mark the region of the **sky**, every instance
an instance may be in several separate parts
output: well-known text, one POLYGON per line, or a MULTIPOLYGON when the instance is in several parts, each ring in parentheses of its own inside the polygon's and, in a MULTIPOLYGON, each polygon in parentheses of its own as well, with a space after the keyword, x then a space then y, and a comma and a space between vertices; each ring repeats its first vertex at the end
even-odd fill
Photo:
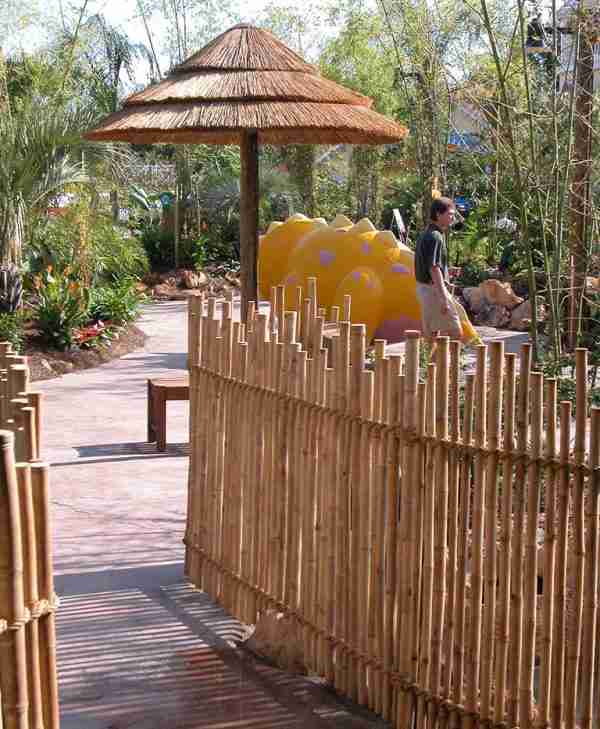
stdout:
MULTIPOLYGON (((317 56, 315 36, 323 39, 329 29, 318 23, 305 22, 308 17, 315 17, 318 8, 310 8, 314 0, 234 0, 224 3, 219 0, 187 0, 187 4, 196 8, 196 16, 189 33, 200 32, 199 36, 191 41, 187 56, 196 51, 211 39, 238 21, 254 22, 268 10, 271 18, 289 12, 296 14, 304 28, 304 38, 308 46, 299 50, 310 61, 315 61, 317 56), (232 15, 226 14, 222 9, 223 4, 230 7, 232 15)), ((64 14, 70 19, 69 27, 75 27, 79 9, 86 0, 0 0, 0 49, 9 54, 21 51, 30 52, 42 48, 60 30, 64 14)), ((110 25, 123 31, 133 43, 140 43, 148 46, 148 38, 139 9, 139 2, 149 5, 153 0, 87 0, 85 16, 102 14, 110 25)), ((150 29, 159 57, 162 75, 170 67, 171 61, 168 56, 159 54, 161 46, 165 47, 165 39, 168 28, 162 13, 156 12, 148 16, 150 29)), ((148 66, 143 62, 137 62, 133 87, 147 84, 148 66)), ((174 0, 162 0, 167 6, 174 0)), ((159 0, 154 0, 153 5, 160 5, 159 0)))

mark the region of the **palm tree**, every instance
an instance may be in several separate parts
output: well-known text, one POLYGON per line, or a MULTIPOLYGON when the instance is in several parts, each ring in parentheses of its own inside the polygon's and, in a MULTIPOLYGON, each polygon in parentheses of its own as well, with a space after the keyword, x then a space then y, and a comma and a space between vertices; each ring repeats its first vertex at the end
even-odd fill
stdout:
POLYGON ((0 99, 0 263, 19 263, 28 228, 36 216, 45 210, 50 199, 62 191, 68 185, 87 181, 84 167, 82 150, 86 148, 85 166, 89 169, 101 162, 115 174, 122 168, 126 169, 131 152, 108 145, 94 145, 86 143, 81 137, 83 131, 93 126, 96 115, 93 111, 68 104, 44 105, 28 101, 11 109, 8 98, 0 99))

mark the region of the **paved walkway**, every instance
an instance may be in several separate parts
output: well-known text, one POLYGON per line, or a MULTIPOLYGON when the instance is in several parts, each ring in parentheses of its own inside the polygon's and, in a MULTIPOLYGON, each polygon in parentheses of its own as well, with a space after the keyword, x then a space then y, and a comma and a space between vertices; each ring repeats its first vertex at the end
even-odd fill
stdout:
POLYGON ((62 721, 60 729, 221 729, 239 727, 328 729, 339 728, 366 729, 386 726, 382 721, 343 701, 311 680, 291 676, 264 665, 231 646, 240 631, 239 624, 183 579, 183 537, 187 481, 187 403, 169 403, 167 454, 157 454, 153 445, 146 444, 146 378, 185 368, 186 306, 182 301, 146 306, 140 325, 150 336, 145 349, 98 368, 76 373, 38 384, 46 392, 43 456, 52 463, 52 500, 54 521, 56 586, 62 602, 58 615, 58 644, 62 721))

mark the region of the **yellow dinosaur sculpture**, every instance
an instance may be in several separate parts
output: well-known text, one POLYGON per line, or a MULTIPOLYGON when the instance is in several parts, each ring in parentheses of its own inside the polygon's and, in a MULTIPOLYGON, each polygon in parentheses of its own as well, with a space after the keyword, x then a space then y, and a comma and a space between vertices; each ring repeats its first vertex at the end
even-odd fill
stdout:
MULTIPOLYGON (((285 285, 286 309, 296 300, 297 287, 301 286, 307 292, 307 278, 316 276, 319 305, 328 308, 338 306, 343 310, 344 295, 350 294, 352 298, 351 317, 353 322, 366 323, 368 339, 381 338, 391 342, 403 341, 406 330, 421 330, 421 316, 414 275, 414 254, 408 247, 398 241, 391 231, 378 231, 366 217, 354 225, 346 216, 339 215, 329 224, 322 218, 311 219, 296 213, 285 222, 272 222, 267 231, 260 239, 259 254, 259 293, 261 298, 268 300, 272 286, 285 285)), ((463 327, 463 342, 468 343, 479 342, 479 337, 461 306, 456 303, 463 327)))

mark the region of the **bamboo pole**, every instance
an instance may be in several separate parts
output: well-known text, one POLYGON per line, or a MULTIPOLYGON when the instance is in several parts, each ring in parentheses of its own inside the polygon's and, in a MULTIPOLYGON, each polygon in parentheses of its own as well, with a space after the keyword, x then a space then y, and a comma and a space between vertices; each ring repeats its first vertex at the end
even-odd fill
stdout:
MULTIPOLYGON (((466 611, 466 590, 468 570, 468 555, 470 520, 471 484, 470 475, 472 456, 467 452, 461 465, 460 474, 460 487, 461 501, 459 506, 458 545, 458 558, 459 572, 457 578, 457 593, 455 617, 456 631, 453 688, 454 703, 459 706, 463 705, 465 698, 464 678, 465 674, 466 611)), ((471 446, 473 438, 473 424, 475 375, 467 374, 465 382, 465 397, 463 417, 463 445, 471 446)))
MULTIPOLYGON (((397 585, 396 580, 397 565, 396 561, 399 496, 399 443, 397 434, 390 430, 385 437, 384 446, 385 468, 384 501, 384 587, 382 660, 384 668, 382 690, 382 714, 384 719, 388 721, 392 718, 394 703, 394 689, 390 679, 395 667, 394 662, 396 639, 396 617, 395 612, 397 585)), ((393 356, 387 361, 387 370, 386 387, 384 393, 384 422, 393 425, 398 425, 400 418, 399 398, 401 357, 393 356)))
MULTIPOLYGON (((433 695, 432 684, 433 623, 434 599, 435 521, 435 503, 438 496, 438 484, 436 480, 434 453, 437 423, 436 415, 438 402, 436 395, 436 364, 430 363, 427 371, 426 409, 424 434, 433 440, 426 447, 425 466, 425 482, 428 486, 424 489, 423 522, 422 579, 420 664, 418 682, 428 695, 433 695)), ((427 708, 424 694, 419 694, 418 722, 426 724, 425 715, 427 708)))
MULTIPOLYGON (((361 655, 368 659, 375 654, 375 647, 370 643, 369 628, 369 621, 372 597, 371 567, 373 547, 371 525, 373 519, 374 457, 371 430, 368 423, 373 421, 375 376, 373 371, 363 369, 361 364, 360 414, 365 421, 360 429, 360 467, 358 489, 358 538, 359 542, 358 565, 359 587, 362 593, 358 606, 359 648, 361 655)), ((374 705, 370 700, 376 696, 376 690, 370 689, 369 682, 374 683, 373 673, 367 669, 367 662, 361 658, 359 665, 360 676, 359 693, 359 702, 373 709, 374 705)))
MULTIPOLYGON (((448 545, 449 473, 448 450, 445 444, 449 436, 449 410, 448 405, 450 382, 450 345, 448 337, 439 337, 436 353, 436 396, 435 435, 437 443, 434 450, 435 466, 434 480, 435 488, 433 495, 435 506, 434 538, 435 544, 434 558, 435 572, 433 591, 434 607, 432 629, 432 662, 431 685, 433 693, 439 697, 442 691, 442 666, 444 633, 446 614, 448 575, 448 545)), ((430 488, 433 484, 427 483, 426 488, 430 488)))
MULTIPOLYGON (((565 717, 567 729, 575 729, 577 722, 577 702, 580 684, 579 680, 583 615, 586 557, 585 553, 584 470, 579 467, 575 470, 573 490, 573 553, 575 572, 575 592, 573 596, 572 617, 567 646, 566 691, 565 717)), ((588 385, 587 380, 587 350, 579 348, 576 352, 576 389, 575 438, 574 461, 577 466, 581 466, 585 463, 588 385)))
MULTIPOLYGON (((335 588, 336 602, 335 635, 339 639, 347 643, 349 635, 349 620, 347 602, 347 595, 350 583, 350 562, 349 543, 350 520, 348 487, 350 467, 350 445, 351 427, 345 420, 341 420, 339 431, 336 486, 336 582, 335 588)), ((347 412, 349 407, 350 377, 350 323, 344 320, 340 325, 340 335, 334 341, 334 346, 336 377, 336 409, 342 414, 347 412)), ((338 691, 345 694, 348 689, 349 658, 345 649, 341 645, 336 649, 335 666, 335 684, 338 691)))
POLYGON ((511 569, 511 588, 514 599, 511 608, 511 653, 509 665, 508 693, 509 697, 508 710, 508 720, 513 726, 522 720, 519 709, 519 689, 521 685, 523 642, 523 551, 526 491, 524 458, 527 452, 529 428, 528 420, 531 376, 531 345, 525 343, 521 348, 517 410, 517 447, 518 457, 516 467, 514 503, 514 526, 513 559, 511 569))
POLYGON ((496 590, 498 569, 497 565, 498 489, 499 456, 501 425, 501 413, 503 393, 503 374, 504 346, 502 341, 497 341, 490 344, 490 380, 488 418, 487 428, 488 434, 486 476, 485 551, 484 597, 485 601, 484 609, 483 628, 486 638, 482 643, 481 704, 480 713, 483 720, 492 719, 492 692, 494 672, 494 641, 490 637, 495 634, 496 618, 496 590))
POLYGON ((40 610, 37 565, 38 557, 37 553, 35 520, 31 482, 31 473, 29 464, 18 464, 17 469, 17 478, 19 491, 24 573, 24 604, 30 612, 30 618, 25 627, 25 636, 27 668, 27 678, 29 709, 29 724, 31 729, 43 729, 43 710, 41 684, 41 675, 38 614, 40 610))
POLYGON ((2 459, 0 463, 0 615, 8 625, 0 635, 0 690, 4 729, 29 729, 26 649, 24 624, 26 620, 24 598, 22 531, 18 487, 14 456, 14 435, 7 431, 0 431, 0 446, 2 459))
POLYGON ((592 729, 594 714, 594 692, 598 678, 596 674, 596 656, 598 621, 598 579, 599 575, 598 562, 599 556, 600 496, 598 478, 598 468, 600 464, 600 408, 594 407, 591 412, 589 467, 592 471, 588 483, 587 506, 587 535, 586 554, 588 565, 585 574, 585 595, 586 599, 584 620, 583 653, 581 665, 582 677, 586 677, 582 686, 581 709, 581 729, 592 729))
POLYGON ((474 726, 475 716, 479 709, 478 701, 481 684, 481 641, 483 585, 483 561, 486 496, 486 485, 485 458, 483 454, 487 439, 486 428, 486 410, 487 372, 486 347, 483 345, 476 348, 477 362, 475 384, 475 445, 477 449, 475 456, 475 472, 473 484, 472 532, 471 547, 471 585, 470 620, 468 644, 469 654, 467 662, 467 684, 466 707, 468 714, 468 726, 474 726))
MULTIPOLYGON (((372 448, 373 468, 372 497, 372 513, 369 542, 372 546, 370 582, 369 633, 369 653, 379 661, 383 661, 385 577, 384 573, 385 497, 387 459, 385 437, 374 436, 372 448)), ((379 422, 389 422, 390 403, 389 398, 390 362, 386 356, 386 344, 384 340, 376 340, 374 380, 375 396, 373 412, 373 419, 379 422)), ((369 679, 369 706, 377 713, 381 714, 383 709, 383 675, 380 669, 371 668, 369 679)))
POLYGON ((569 548, 570 477, 571 402, 560 402, 560 464, 559 477, 557 542, 558 564, 556 583, 555 635, 552 672, 553 674, 551 716, 553 727, 563 726, 565 714, 565 692, 567 625, 567 579, 569 548))
POLYGON ((343 321, 347 322, 351 322, 351 295, 345 294, 343 301, 343 321))
MULTIPOLYGON (((360 512, 361 506, 361 428, 355 421, 350 424, 350 465, 348 483, 348 496, 350 503, 350 534, 349 555, 350 559, 349 588, 346 594, 349 637, 354 651, 360 651, 361 645, 359 638, 364 606, 360 580, 364 577, 361 560, 361 541, 360 532, 363 516, 360 512)), ((362 375, 366 350, 366 326, 361 324, 351 325, 350 374, 350 414, 358 417, 361 413, 362 387, 363 383, 362 375)), ((348 694, 354 701, 362 702, 364 697, 363 686, 365 679, 363 667, 356 654, 350 657, 348 694)))
POLYGON ((540 502, 540 469, 539 460, 542 454, 543 424, 543 374, 534 371, 531 375, 531 434, 530 461, 527 469, 528 489, 527 518, 527 531, 525 555, 525 576, 524 593, 525 599, 523 669, 523 675, 521 689, 521 719, 524 727, 531 727, 534 719, 534 674, 536 653, 537 605, 537 539, 540 502))
POLYGON ((417 417, 419 362, 419 340, 417 332, 407 332, 405 362, 403 411, 405 418, 404 422, 407 440, 406 449, 406 477, 403 482, 401 509, 400 539, 402 543, 401 583, 399 601, 399 617, 401 626, 399 668, 404 684, 397 703, 397 726, 408 727, 413 713, 413 695, 408 692, 407 688, 416 678, 413 663, 413 641, 418 634, 416 607, 417 600, 411 574, 412 565, 416 562, 417 546, 414 542, 415 535, 414 514, 411 509, 416 497, 413 492, 419 487, 420 449, 415 440, 417 433, 417 417))
POLYGON ((452 692, 452 683, 454 652, 454 640, 456 624, 456 610, 458 566, 458 548, 459 534, 458 530, 460 495, 460 459, 458 451, 458 447, 460 436, 460 359, 461 343, 457 341, 450 341, 450 437, 451 445, 449 453, 448 550, 448 604, 446 613, 447 617, 445 632, 443 653, 445 662, 443 695, 450 699, 452 692))
POLYGON ((505 715, 507 672, 509 649, 509 638, 511 587, 511 560, 513 540, 513 460, 515 425, 516 373, 516 354, 505 354, 504 426, 503 435, 502 493, 501 532, 499 562, 498 609, 498 636, 495 660, 495 687, 494 720, 499 722, 504 720, 505 715))
POLYGON ((56 636, 54 611, 57 601, 54 589, 53 566, 52 533, 50 521, 49 468, 46 463, 36 463, 31 465, 31 478, 34 510, 36 526, 36 543, 38 551, 38 588, 40 600, 44 602, 48 611, 40 620, 39 631, 43 712, 44 720, 44 729, 59 729, 59 709, 56 652, 56 636))
POLYGON ((550 723, 550 703, 552 675, 552 660, 554 617, 554 595, 556 555, 556 475, 554 465, 556 457, 557 427, 557 379, 546 379, 545 421, 546 437, 545 457, 549 463, 545 469, 545 492, 544 496, 545 508, 544 532, 543 599, 542 607, 543 617, 543 629, 540 663, 540 695, 538 714, 540 721, 547 727, 550 723))

